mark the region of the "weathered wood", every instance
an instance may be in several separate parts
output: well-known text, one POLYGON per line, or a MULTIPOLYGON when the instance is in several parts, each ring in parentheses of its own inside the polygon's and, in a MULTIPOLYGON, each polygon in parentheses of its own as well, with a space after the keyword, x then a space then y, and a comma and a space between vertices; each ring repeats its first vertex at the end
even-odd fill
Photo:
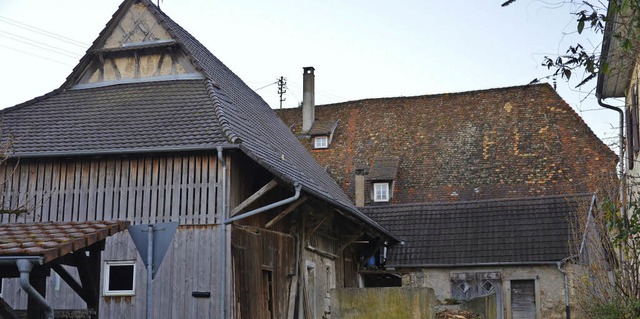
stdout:
POLYGON ((250 205, 266 193, 274 188, 278 185, 277 181, 274 179, 269 182, 241 203, 232 210, 229 217, 233 217, 250 205))
POLYGON ((305 196, 302 196, 301 198, 291 204, 285 209, 269 221, 265 226, 265 228, 269 228, 292 212, 302 204, 309 198, 305 196))
POLYGON ((90 298, 86 297, 85 291, 81 284, 76 281, 75 278, 60 265, 55 263, 50 266, 65 282, 68 285, 72 288, 75 293, 79 296, 87 303, 91 302, 90 298))
POLYGON ((128 220, 135 224, 153 222, 179 221, 183 224, 203 224, 216 222, 217 211, 217 162, 215 154, 192 156, 147 156, 136 159, 127 158, 89 159, 67 159, 59 161, 54 159, 21 161, 10 176, 4 176, 12 172, 14 163, 6 163, 0 166, 0 178, 8 179, 6 183, 0 185, 0 210, 15 212, 25 209, 28 214, 20 216, 0 214, 0 221, 5 222, 28 221, 74 221, 114 219, 128 220))
POLYGON ((356 240, 366 233, 363 231, 361 231, 354 236, 343 242, 343 244, 338 247, 337 251, 338 253, 342 253, 343 250, 350 245, 356 240))
POLYGON ((328 218, 328 216, 324 216, 323 218, 312 227, 310 231, 309 230, 305 236, 305 241, 308 237, 309 239, 316 231, 328 218))

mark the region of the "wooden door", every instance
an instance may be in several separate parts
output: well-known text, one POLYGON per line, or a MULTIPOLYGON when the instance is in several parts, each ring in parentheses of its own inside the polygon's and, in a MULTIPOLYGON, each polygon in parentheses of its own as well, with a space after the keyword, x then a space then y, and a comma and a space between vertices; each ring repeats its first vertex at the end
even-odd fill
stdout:
POLYGON ((511 299, 512 319, 536 319, 535 287, 535 280, 511 280, 511 299))

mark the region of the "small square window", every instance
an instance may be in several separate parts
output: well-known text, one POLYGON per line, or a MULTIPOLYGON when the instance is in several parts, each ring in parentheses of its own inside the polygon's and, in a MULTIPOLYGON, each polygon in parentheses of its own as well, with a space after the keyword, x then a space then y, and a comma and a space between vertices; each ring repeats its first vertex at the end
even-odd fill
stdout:
POLYGON ((104 296, 120 296, 135 295, 135 261, 106 261, 104 269, 104 296))
POLYGON ((328 148, 328 137, 326 136, 318 136, 314 138, 314 148, 318 149, 319 148, 328 148))
POLYGON ((389 194, 389 183, 374 183, 374 202, 388 202, 390 197, 389 194))

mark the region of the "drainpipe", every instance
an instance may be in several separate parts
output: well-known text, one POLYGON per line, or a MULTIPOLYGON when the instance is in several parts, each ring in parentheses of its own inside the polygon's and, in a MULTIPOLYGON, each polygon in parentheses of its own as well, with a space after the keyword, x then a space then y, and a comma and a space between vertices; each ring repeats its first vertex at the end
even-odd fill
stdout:
POLYGON ((224 222, 225 225, 233 222, 239 220, 252 216, 271 209, 290 203, 296 200, 300 197, 301 191, 301 186, 298 182, 294 182, 295 194, 291 197, 273 203, 253 210, 234 217, 226 220, 224 222))
POLYGON ((619 157, 620 165, 619 170, 620 184, 619 189, 620 211, 620 215, 623 220, 626 229, 628 225, 627 218, 625 211, 626 207, 626 198, 624 194, 626 179, 625 180, 624 163, 624 113, 621 108, 615 107, 611 105, 604 103, 600 97, 598 99, 598 104, 603 107, 617 112, 619 113, 619 157))
MULTIPOLYGON (((221 225, 222 229, 221 242, 222 247, 221 252, 221 290, 220 305, 221 303, 220 314, 220 318, 227 318, 226 313, 226 295, 227 289, 226 285, 227 255, 227 224, 223 222, 221 225)), ((224 221, 227 217, 226 188, 226 161, 223 155, 223 149, 219 145, 217 148, 217 154, 218 160, 222 165, 221 190, 221 205, 222 209, 221 214, 221 220, 224 221)))
POLYGON ((29 296, 33 298, 45 308, 45 314, 47 319, 54 319, 54 311, 51 305, 47 302, 45 298, 41 296, 35 288, 31 285, 29 281, 30 273, 33 267, 34 263, 42 264, 42 259, 31 259, 21 258, 14 261, 20 273, 20 284, 22 288, 29 296))
POLYGON ((566 319, 570 319, 571 318, 570 313, 569 292, 568 276, 567 275, 566 270, 562 269, 562 265, 568 260, 576 256, 571 256, 566 258, 561 261, 557 262, 557 269, 562 273, 564 278, 565 292, 565 303, 566 315, 566 319))

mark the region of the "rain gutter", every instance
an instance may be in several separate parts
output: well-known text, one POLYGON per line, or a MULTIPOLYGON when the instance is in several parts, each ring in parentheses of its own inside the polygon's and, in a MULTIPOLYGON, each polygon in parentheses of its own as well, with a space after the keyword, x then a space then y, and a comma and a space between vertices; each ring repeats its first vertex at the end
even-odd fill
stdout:
POLYGON ((67 157, 76 156, 89 156, 112 155, 123 155, 147 153, 157 153, 180 152, 207 151, 214 151, 219 148, 226 149, 239 149, 239 145, 225 145, 223 146, 208 145, 204 146, 185 146, 167 147, 151 148, 123 149, 90 150, 70 151, 48 152, 23 153, 13 154, 8 154, 8 158, 39 158, 69 156, 67 157))
POLYGON ((615 107, 611 105, 604 103, 602 98, 598 96, 598 104, 602 107, 615 111, 619 113, 619 163, 620 161, 619 170, 619 174, 620 182, 619 189, 620 211, 620 216, 623 220, 626 229, 627 225, 628 227, 628 223, 625 212, 626 206, 626 198, 624 195, 625 184, 626 182, 624 168, 624 113, 621 108, 615 107))
POLYGON ((225 225, 232 223, 232 222, 240 220, 260 213, 280 206, 285 205, 292 202, 296 200, 300 197, 301 191, 302 186, 298 182, 294 182, 295 191, 294 195, 288 198, 267 205, 250 211, 226 220, 224 222, 225 225))
MULTIPOLYGON (((221 275, 220 279, 221 285, 220 301, 221 305, 220 310, 220 318, 227 318, 226 314, 227 310, 225 306, 226 304, 227 287, 226 283, 227 279, 226 277, 227 265, 227 224, 222 223, 221 242, 221 275)), ((222 166, 221 182, 221 205, 222 209, 221 213, 223 222, 228 214, 226 184, 226 178, 227 164, 223 154, 223 147, 219 146, 217 148, 217 157, 222 166)))

